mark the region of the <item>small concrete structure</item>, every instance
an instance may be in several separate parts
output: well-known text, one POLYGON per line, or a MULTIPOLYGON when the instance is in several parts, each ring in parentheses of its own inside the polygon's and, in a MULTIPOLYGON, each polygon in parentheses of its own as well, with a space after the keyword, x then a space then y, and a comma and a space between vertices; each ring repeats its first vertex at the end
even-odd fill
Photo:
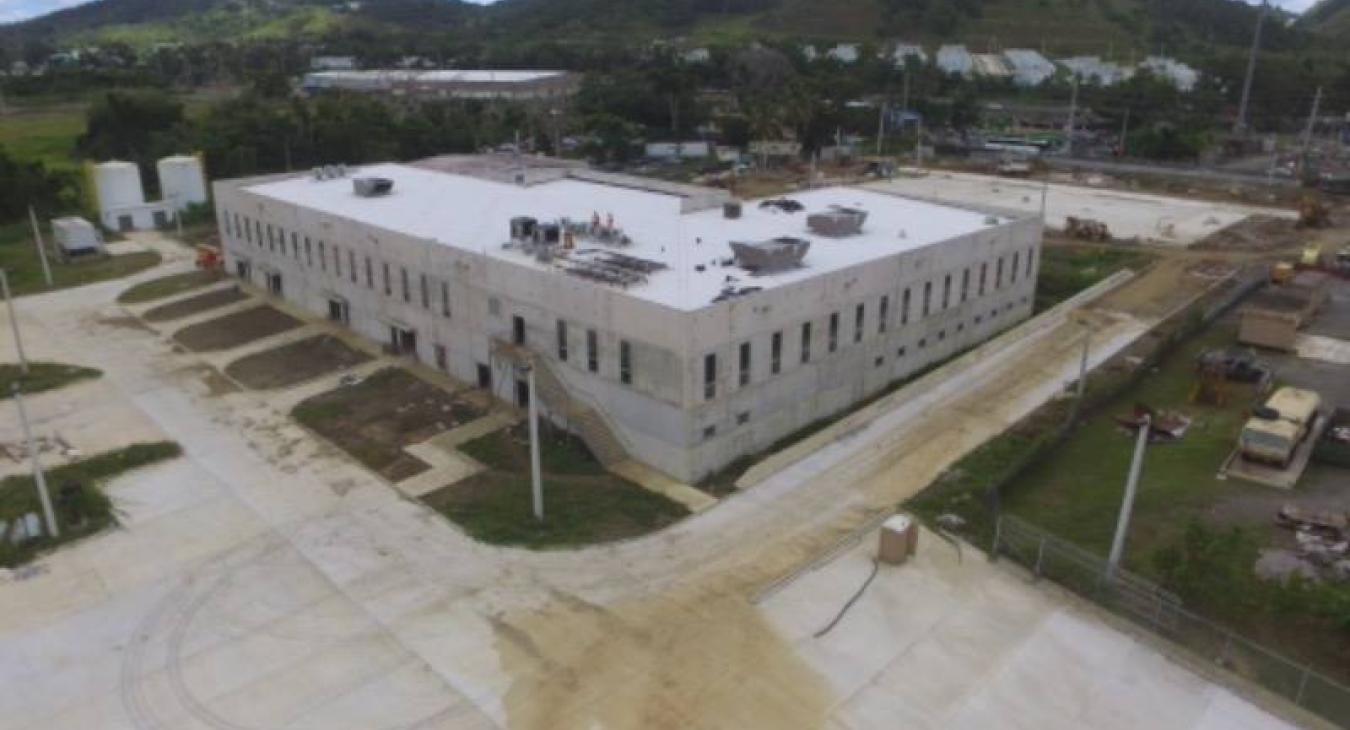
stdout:
POLYGON ((62 252, 68 255, 83 255, 99 253, 103 250, 103 242, 96 227, 84 218, 78 217, 66 217, 51 220, 51 224, 56 244, 62 252))
POLYGON ((208 200, 206 181, 201 158, 189 155, 179 155, 164 158, 158 161, 157 168, 162 198, 180 212, 193 205, 206 204, 208 200))
POLYGON ((1030 49, 1007 49, 1002 55, 1010 68, 1014 82, 1019 86, 1028 87, 1039 86, 1052 78, 1056 72, 1055 65, 1038 52, 1030 49))
POLYGON ((975 63, 972 56, 964 45, 944 45, 939 50, 936 57, 936 65, 942 71, 948 74, 958 74, 964 76, 972 76, 975 72, 975 63))
POLYGON ((827 188, 796 193, 787 201, 748 202, 737 209, 724 191, 565 167, 547 168, 537 158, 535 167, 511 167, 515 176, 466 176, 395 163, 368 167, 355 174, 391 180, 392 193, 371 199, 356 196, 349 180, 297 175, 216 182, 217 213, 228 269, 314 313, 347 323, 353 330, 518 404, 528 397, 517 371, 522 361, 534 364, 545 414, 580 434, 604 464, 632 457, 686 484, 696 482, 736 459, 764 448, 805 425, 838 413, 912 373, 983 341, 1030 316, 1040 256, 1041 226, 1034 217, 936 204, 857 188, 827 188), (800 265, 769 270, 739 265, 732 243, 782 240, 802 240, 800 265), (828 213, 824 235, 807 224, 809 216, 828 213))
POLYGON ((645 144, 644 153, 645 157, 660 159, 701 159, 709 157, 713 150, 712 146, 708 141, 694 140, 695 141, 672 142, 650 142, 645 144))

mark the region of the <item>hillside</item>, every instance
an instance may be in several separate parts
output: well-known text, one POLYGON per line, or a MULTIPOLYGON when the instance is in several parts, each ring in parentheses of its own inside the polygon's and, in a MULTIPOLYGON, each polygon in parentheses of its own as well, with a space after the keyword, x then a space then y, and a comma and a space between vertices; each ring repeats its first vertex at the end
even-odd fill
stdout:
POLYGON ((1350 37, 1350 0, 1322 0, 1309 10, 1300 21, 1301 25, 1310 31, 1322 36, 1346 39, 1350 37))
MULTIPOLYGON (((1179 55, 1219 47, 1244 47, 1249 41, 1258 11, 1240 0, 503 0, 487 8, 455 0, 367 0, 356 10, 332 0, 102 0, 1 29, 11 39, 42 38, 65 44, 120 41, 139 46, 157 42, 215 40, 235 38, 296 38, 317 40, 344 32, 385 30, 473 42, 524 43, 565 40, 611 43, 679 36, 701 43, 738 42, 767 37, 867 41, 901 38, 929 43, 962 41, 977 49, 1023 46, 1044 49, 1053 55, 1084 54, 1123 56, 1165 49, 1179 55)), ((1303 30, 1272 23, 1267 38, 1272 48, 1293 48, 1304 42, 1303 30)), ((1323 11, 1333 25, 1350 0, 1325 0, 1323 11)))

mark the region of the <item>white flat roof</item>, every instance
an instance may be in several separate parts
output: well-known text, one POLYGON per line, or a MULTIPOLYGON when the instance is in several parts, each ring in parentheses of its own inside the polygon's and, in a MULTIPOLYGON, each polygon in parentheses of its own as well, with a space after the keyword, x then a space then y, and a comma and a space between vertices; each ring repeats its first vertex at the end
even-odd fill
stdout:
POLYGON ((393 69, 375 70, 347 70, 317 71, 306 75, 313 79, 348 80, 382 80, 433 83, 526 83, 563 76, 567 72, 548 70, 440 70, 424 71, 393 69))
MULTIPOLYGON (((538 269, 557 268, 537 261, 520 250, 506 250, 512 217, 527 216, 546 224, 563 218, 588 223, 596 213, 604 220, 612 213, 615 225, 633 240, 629 247, 608 247, 583 237, 576 242, 577 250, 601 249, 659 262, 670 268, 650 274, 648 281, 622 289, 627 295, 684 311, 706 308, 729 285, 768 289, 794 283, 870 261, 925 247, 1011 221, 999 216, 990 224, 988 214, 855 188, 827 188, 791 194, 806 210, 791 214, 745 202, 741 219, 725 219, 720 208, 682 214, 680 196, 567 178, 528 187, 395 164, 380 164, 353 171, 347 178, 320 181, 306 175, 244 187, 253 194, 447 246, 538 269), (733 257, 729 242, 755 242, 779 237, 793 237, 810 241, 811 248, 800 268, 758 276, 719 262, 733 257), (806 226, 807 214, 826 210, 833 205, 864 209, 869 215, 862 234, 839 239, 813 235, 806 226), (395 183, 391 194, 365 199, 354 194, 351 177, 386 177, 395 183)), ((557 276, 572 277, 559 269, 557 276)))

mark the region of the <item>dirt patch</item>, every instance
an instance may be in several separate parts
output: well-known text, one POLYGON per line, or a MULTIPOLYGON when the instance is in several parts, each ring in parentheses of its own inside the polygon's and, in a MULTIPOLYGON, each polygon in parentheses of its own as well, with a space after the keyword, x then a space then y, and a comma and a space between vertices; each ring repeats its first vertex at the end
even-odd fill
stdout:
POLYGON ((214 291, 150 309, 142 315, 148 322, 161 322, 174 320, 221 307, 241 301, 247 298, 238 286, 214 291))
POLYGON ((346 369, 371 360, 370 356, 347 345, 339 339, 328 335, 319 335, 237 360, 226 368, 226 374, 249 388, 262 390, 287 387, 324 375, 346 369))
POLYGON ((134 330, 152 334, 158 334, 155 330, 144 323, 141 319, 129 315, 125 316, 103 317, 96 320, 97 324, 120 329, 134 330))
POLYGON ((417 443, 480 417, 484 413, 461 397, 430 384, 401 369, 389 367, 356 384, 342 387, 310 398, 297 406, 292 414, 299 422, 332 442, 351 456, 390 481, 399 481, 427 470, 428 465, 403 451, 404 447, 417 443))
POLYGON ((1260 252, 1284 250, 1300 246, 1306 237, 1305 231, 1298 228, 1296 220, 1264 215, 1254 215, 1238 223, 1225 227, 1192 246, 1196 250, 1260 252))
POLYGON ((568 595, 556 595, 546 610, 492 618, 496 647, 505 671, 516 678, 504 699, 508 727, 514 730, 586 730, 599 727, 668 730, 698 727, 774 728, 780 730, 815 730, 826 726, 827 714, 834 699, 825 684, 744 598, 705 587, 664 592, 659 598, 614 606, 599 606, 568 595))
POLYGON ((225 275, 218 269, 199 269, 192 271, 163 277, 144 282, 132 287, 121 294, 117 301, 124 304, 135 304, 165 298, 221 281, 225 275))
POLYGON ((174 340, 191 350, 198 352, 221 351, 235 348, 256 340, 285 332, 300 326, 301 321, 272 307, 264 305, 187 327, 174 334, 174 340))

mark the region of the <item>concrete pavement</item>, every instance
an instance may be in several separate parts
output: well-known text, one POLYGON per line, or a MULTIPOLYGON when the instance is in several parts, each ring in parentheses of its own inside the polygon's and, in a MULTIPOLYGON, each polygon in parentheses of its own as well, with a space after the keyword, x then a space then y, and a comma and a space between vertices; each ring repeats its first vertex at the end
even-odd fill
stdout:
MULTIPOLYGON (((861 523, 919 490, 945 466, 1055 393, 1075 374, 1079 350, 1068 328, 1042 348, 1016 353, 935 401, 916 400, 905 418, 881 419, 865 435, 841 441, 655 536, 582 550, 539 553, 483 546, 294 425, 268 394, 213 392, 184 355, 152 332, 119 326, 114 297, 129 283, 110 283, 23 300, 26 327, 47 358, 104 368, 106 395, 184 445, 184 458, 118 479, 108 490, 126 515, 122 527, 47 556, 34 576, 0 584, 0 728, 254 729, 295 728, 890 728, 899 716, 874 709, 896 701, 882 684, 870 704, 856 700, 865 673, 819 659, 824 648, 804 642, 794 611, 813 618, 838 607, 839 592, 798 581, 760 608, 750 598, 808 562, 861 523)), ((1158 728, 1192 728, 1196 693, 1219 698, 1213 684, 1144 647, 1121 653, 1123 635, 1086 614, 1021 633, 1018 661, 1007 661, 998 674, 931 673, 935 691, 984 697, 984 715, 1004 727, 1071 728, 1109 726, 1119 704, 1080 700, 1127 692, 1158 709, 1158 728), (1056 665, 1065 636, 1084 643, 1073 664, 1056 665), (1137 677, 1165 671, 1177 679, 1137 684, 1137 677)), ((1009 605, 1057 615, 1059 600, 987 566, 941 561, 933 554, 935 574, 900 586, 901 599, 869 607, 878 622, 908 622, 907 606, 1009 605)), ((986 631, 953 643, 949 627, 909 622, 909 640, 928 643, 934 662, 993 662, 1009 646, 986 631)), ((842 634, 871 668, 896 649, 895 634, 842 634)), ((1103 341, 1126 340, 1147 323, 1104 317, 1103 341)), ((1242 718, 1263 717, 1234 696, 1242 718)))

